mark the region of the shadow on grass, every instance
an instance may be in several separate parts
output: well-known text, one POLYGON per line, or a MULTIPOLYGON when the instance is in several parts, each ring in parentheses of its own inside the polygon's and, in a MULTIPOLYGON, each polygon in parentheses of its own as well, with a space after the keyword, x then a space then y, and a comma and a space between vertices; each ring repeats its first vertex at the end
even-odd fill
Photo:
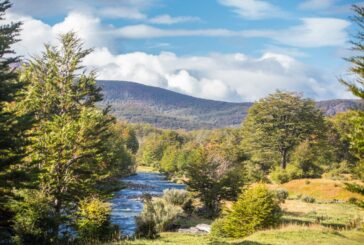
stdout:
POLYGON ((318 224, 325 227, 334 229, 335 230, 339 230, 347 228, 347 226, 343 224, 333 223, 326 223, 319 220, 315 221, 317 222, 312 221, 302 220, 298 218, 297 219, 292 217, 288 218, 283 218, 282 220, 282 224, 287 225, 291 224, 298 225, 303 225, 307 226, 315 224, 318 224))

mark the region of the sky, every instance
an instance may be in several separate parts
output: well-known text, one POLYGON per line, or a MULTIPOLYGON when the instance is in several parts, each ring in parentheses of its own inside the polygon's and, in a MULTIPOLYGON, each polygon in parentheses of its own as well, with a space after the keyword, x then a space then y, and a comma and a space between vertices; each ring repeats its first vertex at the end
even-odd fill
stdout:
POLYGON ((39 55, 44 49, 44 43, 56 44, 60 34, 73 30, 83 40, 85 47, 95 49, 83 62, 86 67, 97 71, 97 78, 105 80, 126 80, 159 87, 202 98, 235 102, 255 101, 277 90, 297 92, 316 100, 340 98, 353 98, 338 81, 338 77, 347 77, 348 64, 342 59, 351 55, 349 40, 356 30, 355 25, 350 22, 351 4, 364 5, 362 0, 32 0, 12 0, 13 6, 6 16, 6 21, 22 21, 21 41, 14 45, 15 51, 26 59, 39 55))

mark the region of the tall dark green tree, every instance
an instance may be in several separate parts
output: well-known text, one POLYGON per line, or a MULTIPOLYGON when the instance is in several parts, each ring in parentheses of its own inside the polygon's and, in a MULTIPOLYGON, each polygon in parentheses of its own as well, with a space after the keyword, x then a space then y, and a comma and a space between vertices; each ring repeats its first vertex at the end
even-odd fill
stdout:
MULTIPOLYGON (((353 23, 355 23, 357 27, 357 32, 352 41, 351 42, 353 50, 355 54, 351 57, 346 59, 351 65, 349 71, 353 77, 350 79, 340 79, 340 82, 346 86, 354 95, 364 100, 364 7, 362 6, 353 5, 353 10, 355 14, 352 18, 353 23)), ((351 144, 351 148, 356 156, 359 160, 358 168, 357 170, 364 180, 364 113, 360 112, 358 116, 352 120, 353 126, 350 138, 351 144)))
MULTIPOLYGON (((17 73, 15 68, 19 65, 20 60, 14 53, 11 46, 18 41, 18 35, 21 24, 19 21, 15 23, 5 24, 0 25, 0 238, 4 232, 9 232, 11 218, 12 214, 9 210, 8 203, 13 195, 12 189, 22 182, 23 177, 23 173, 15 166, 19 164, 24 156, 24 147, 26 144, 25 136, 26 128, 30 125, 27 120, 27 116, 22 115, 17 115, 13 107, 16 100, 18 100, 21 94, 20 91, 23 87, 24 83, 19 82, 17 73)), ((6 12, 11 6, 10 1, 4 0, 0 2, 0 21, 5 22, 4 16, 6 12)))
POLYGON ((280 162, 281 169, 285 169, 289 160, 290 154, 295 147, 305 140, 314 139, 318 137, 323 133, 324 127, 324 121, 322 113, 315 107, 314 101, 303 98, 295 93, 279 92, 279 91, 259 101, 252 106, 249 110, 248 115, 243 125, 244 136, 243 141, 245 145, 254 155, 260 154, 266 156, 266 159, 274 159, 280 162))

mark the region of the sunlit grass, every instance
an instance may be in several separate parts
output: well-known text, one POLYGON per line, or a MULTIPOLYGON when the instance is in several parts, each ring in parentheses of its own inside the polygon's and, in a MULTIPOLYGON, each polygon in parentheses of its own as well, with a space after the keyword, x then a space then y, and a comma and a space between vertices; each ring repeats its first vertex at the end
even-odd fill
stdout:
POLYGON ((297 179, 299 180, 294 180, 284 184, 280 185, 275 185, 276 188, 282 188, 286 189, 289 193, 291 197, 295 197, 300 195, 304 195, 313 197, 318 200, 325 201, 330 201, 334 200, 347 201, 349 198, 354 197, 360 200, 364 200, 364 196, 357 193, 353 193, 345 189, 343 182, 327 179, 297 179))
POLYGON ((285 200, 287 201, 281 205, 285 213, 283 217, 284 221, 288 222, 306 224, 319 223, 326 226, 332 226, 337 228, 344 227, 351 227, 356 225, 357 223, 364 222, 364 210, 354 205, 345 203, 306 203, 300 200, 285 200))

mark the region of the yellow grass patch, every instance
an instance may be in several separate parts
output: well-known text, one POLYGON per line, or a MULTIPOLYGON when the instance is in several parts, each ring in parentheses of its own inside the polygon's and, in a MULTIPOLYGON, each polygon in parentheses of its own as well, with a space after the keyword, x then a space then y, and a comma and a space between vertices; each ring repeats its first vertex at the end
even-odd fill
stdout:
POLYGON ((297 179, 299 180, 294 180, 284 184, 278 185, 271 185, 271 188, 284 188, 289 192, 290 196, 305 195, 313 197, 318 200, 328 201, 336 199, 337 200, 346 201, 353 196, 359 200, 364 200, 364 196, 357 193, 353 193, 349 191, 344 188, 344 183, 340 181, 333 180, 327 179, 297 179))

